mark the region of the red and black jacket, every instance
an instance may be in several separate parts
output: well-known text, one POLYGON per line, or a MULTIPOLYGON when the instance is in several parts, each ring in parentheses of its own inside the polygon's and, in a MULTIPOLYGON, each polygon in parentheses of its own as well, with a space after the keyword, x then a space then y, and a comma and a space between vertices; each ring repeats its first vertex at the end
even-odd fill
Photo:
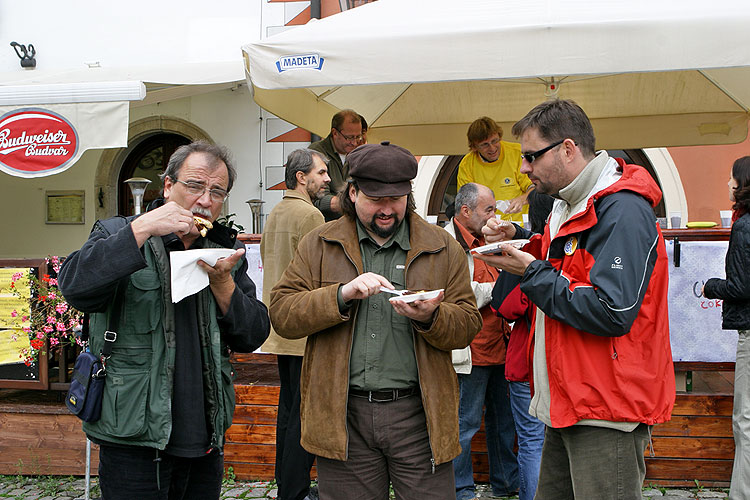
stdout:
POLYGON ((668 266, 665 245, 653 211, 662 196, 659 188, 644 168, 617 160, 622 175, 616 182, 589 197, 586 208, 563 223, 554 239, 550 240, 549 224, 543 236, 534 238, 525 248, 540 259, 531 263, 522 278, 520 288, 545 315, 545 345, 551 402, 550 417, 553 427, 566 427, 585 419, 654 424, 669 420, 675 397, 675 387, 667 312, 668 266))

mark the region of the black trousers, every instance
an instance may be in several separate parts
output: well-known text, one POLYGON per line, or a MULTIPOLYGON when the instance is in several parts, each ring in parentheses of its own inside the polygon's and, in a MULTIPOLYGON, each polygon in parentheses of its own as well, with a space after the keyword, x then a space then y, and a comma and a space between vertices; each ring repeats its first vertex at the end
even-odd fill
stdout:
POLYGON ((169 455, 150 448, 100 445, 99 481, 103 500, 219 500, 223 473, 223 455, 216 450, 204 456, 196 458, 185 458, 169 455))
POLYGON ((310 482, 310 471, 314 462, 315 456, 307 452, 300 444, 301 433, 300 412, 300 377, 303 357, 299 356, 277 355, 280 380, 280 389, 277 418, 275 478, 278 486, 278 500, 303 500, 309 492, 310 482))

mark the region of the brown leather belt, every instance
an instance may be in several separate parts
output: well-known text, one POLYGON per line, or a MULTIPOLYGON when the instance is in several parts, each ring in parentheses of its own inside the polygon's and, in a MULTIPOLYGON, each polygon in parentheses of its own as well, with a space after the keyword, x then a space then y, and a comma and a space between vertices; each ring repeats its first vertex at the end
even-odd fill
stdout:
POLYGON ((349 393, 352 397, 364 398, 371 402, 390 402, 419 394, 419 387, 412 387, 412 388, 380 390, 376 391, 368 391, 350 388, 349 393))

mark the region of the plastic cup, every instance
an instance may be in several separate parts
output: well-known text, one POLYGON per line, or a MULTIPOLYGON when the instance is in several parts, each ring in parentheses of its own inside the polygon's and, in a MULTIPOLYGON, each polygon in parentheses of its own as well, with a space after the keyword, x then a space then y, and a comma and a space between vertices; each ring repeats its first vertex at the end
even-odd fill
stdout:
POLYGON ((671 212, 670 215, 670 224, 672 229, 676 229, 681 227, 681 212, 671 212))
POLYGON ((529 220, 529 215, 525 213, 523 214, 522 215, 522 224, 525 229, 530 229, 529 220))
POLYGON ((667 218, 665 217, 660 217, 658 218, 657 219, 658 223, 661 229, 667 229, 667 218))
POLYGON ((722 227, 727 228, 731 226, 732 211, 730 210, 722 210, 720 211, 720 215, 721 223, 722 227))

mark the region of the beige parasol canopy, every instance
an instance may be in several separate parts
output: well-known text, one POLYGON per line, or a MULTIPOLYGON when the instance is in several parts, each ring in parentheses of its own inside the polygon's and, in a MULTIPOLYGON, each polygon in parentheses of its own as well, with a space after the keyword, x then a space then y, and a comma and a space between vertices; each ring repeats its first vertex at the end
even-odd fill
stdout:
POLYGON ((463 154, 467 151, 466 132, 469 123, 485 114, 500 122, 511 141, 510 126, 546 98, 575 99, 593 120, 599 148, 631 148, 732 143, 746 139, 750 90, 750 2, 722 0, 712 2, 681 0, 615 2, 563 0, 526 0, 519 2, 488 0, 380 0, 243 46, 247 77, 258 105, 283 119, 325 137, 330 132, 330 116, 342 108, 356 109, 370 122, 369 141, 390 140, 418 154, 463 154))

